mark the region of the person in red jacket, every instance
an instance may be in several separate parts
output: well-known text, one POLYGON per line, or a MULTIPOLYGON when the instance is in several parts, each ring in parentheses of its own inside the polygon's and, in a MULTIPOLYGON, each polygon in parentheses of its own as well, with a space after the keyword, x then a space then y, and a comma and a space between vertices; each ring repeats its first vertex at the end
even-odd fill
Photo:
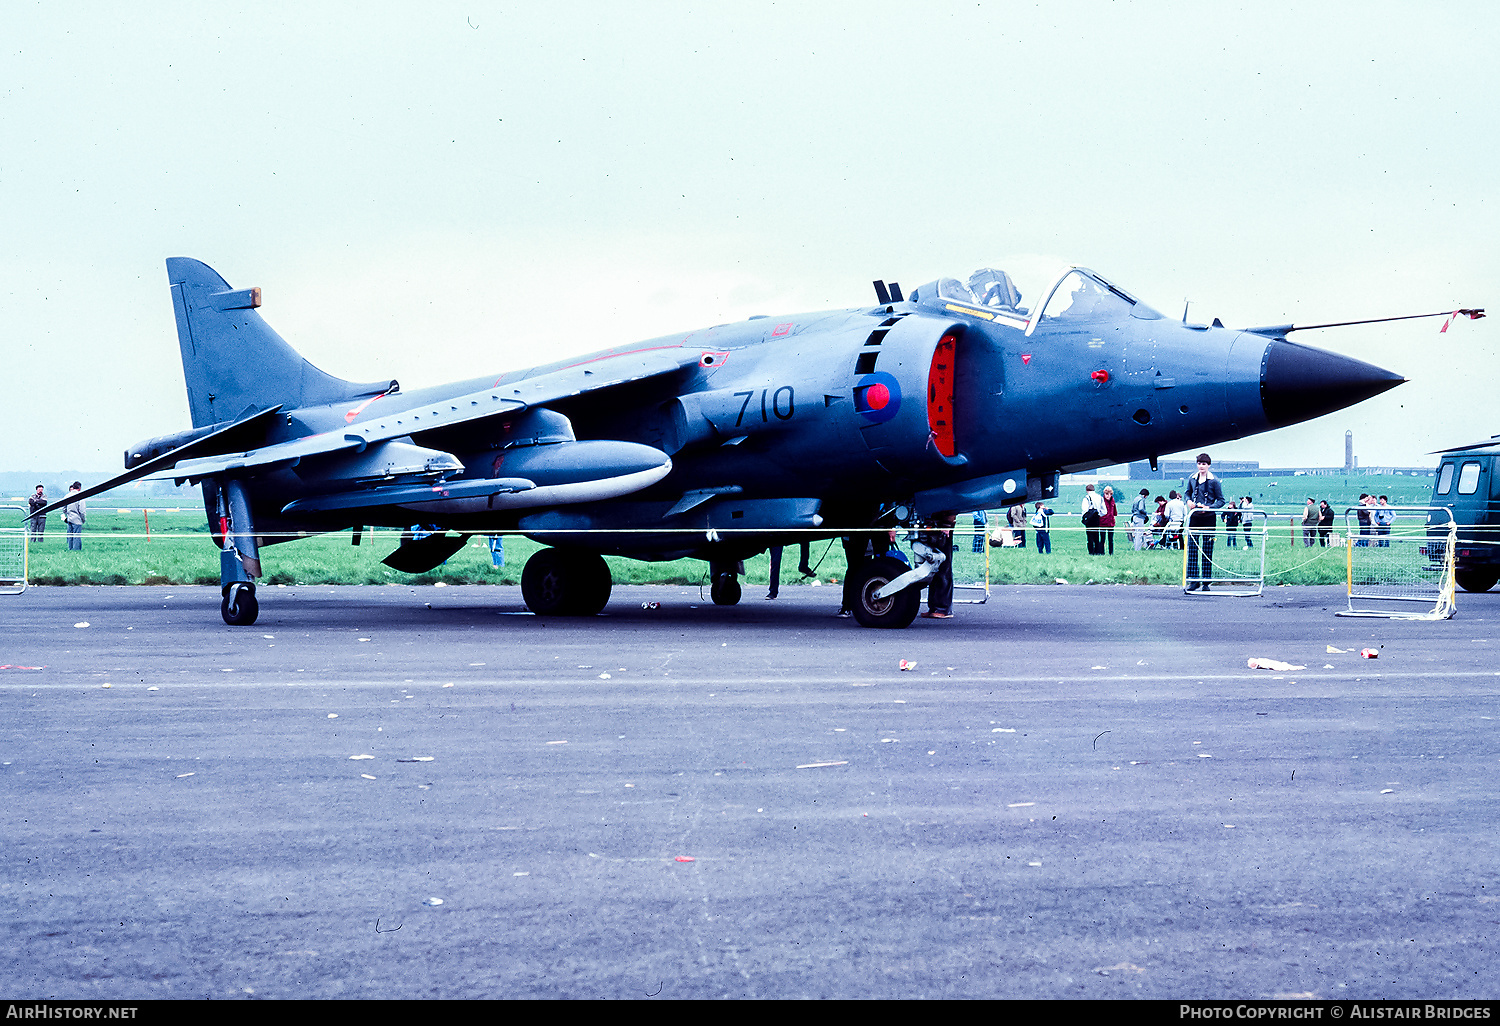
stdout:
POLYGON ((1100 517, 1099 526, 1102 537, 1100 546, 1102 555, 1106 542, 1109 555, 1113 556, 1113 544, 1117 513, 1117 506, 1114 492, 1112 486, 1106 485, 1102 492, 1105 509, 1100 517))

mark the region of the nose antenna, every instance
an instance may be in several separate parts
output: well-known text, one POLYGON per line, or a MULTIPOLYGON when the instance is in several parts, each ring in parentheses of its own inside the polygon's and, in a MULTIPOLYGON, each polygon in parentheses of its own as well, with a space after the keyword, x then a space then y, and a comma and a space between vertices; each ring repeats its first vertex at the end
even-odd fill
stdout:
POLYGON ((1439 331, 1445 332, 1453 319, 1462 316, 1474 320, 1481 319, 1486 315, 1484 308, 1463 308, 1453 310, 1415 315, 1408 315, 1341 322, 1333 322, 1317 324, 1291 324, 1245 328, 1247 332, 1272 336, 1283 336, 1293 331, 1327 328, 1435 317, 1444 317, 1448 319, 1439 331))

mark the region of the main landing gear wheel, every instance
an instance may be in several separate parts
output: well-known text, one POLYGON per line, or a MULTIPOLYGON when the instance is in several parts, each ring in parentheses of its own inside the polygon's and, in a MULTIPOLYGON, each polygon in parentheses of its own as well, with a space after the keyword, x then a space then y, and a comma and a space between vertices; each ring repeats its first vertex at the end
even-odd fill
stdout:
POLYGON ((864 562, 857 571, 855 597, 852 611, 855 619, 861 626, 894 629, 904 628, 910 625, 918 613, 921 597, 921 585, 912 585, 892 596, 882 599, 875 598, 873 594, 890 581, 911 569, 900 560, 887 556, 880 556, 864 562))
POLYGON ((521 586, 523 598, 528 608, 538 615, 557 616, 592 616, 601 612, 607 603, 612 589, 612 578, 606 562, 598 554, 546 548, 538 551, 528 560, 522 574, 521 586))
POLYGON ((742 595, 742 589, 734 574, 721 574, 712 581, 710 591, 711 600, 717 605, 730 606, 738 604, 742 595))
POLYGON ((1492 571, 1460 570, 1455 572, 1455 582, 1466 591, 1478 593, 1490 590, 1500 579, 1500 572, 1492 571))
POLYGON ((258 601, 255 595, 255 588, 253 584, 245 582, 230 583, 225 589, 221 605, 221 614, 225 624, 233 626, 248 626, 255 623, 258 617, 258 601))

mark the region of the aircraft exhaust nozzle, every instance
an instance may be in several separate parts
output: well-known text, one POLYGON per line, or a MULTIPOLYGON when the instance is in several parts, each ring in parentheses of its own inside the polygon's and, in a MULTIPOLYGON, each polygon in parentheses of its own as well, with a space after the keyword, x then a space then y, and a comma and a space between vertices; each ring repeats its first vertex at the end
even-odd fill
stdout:
POLYGON ((1261 400, 1266 419, 1271 427, 1279 427, 1311 419, 1350 406, 1386 391, 1408 380, 1402 376, 1362 361, 1280 339, 1274 339, 1266 346, 1261 369, 1261 400))

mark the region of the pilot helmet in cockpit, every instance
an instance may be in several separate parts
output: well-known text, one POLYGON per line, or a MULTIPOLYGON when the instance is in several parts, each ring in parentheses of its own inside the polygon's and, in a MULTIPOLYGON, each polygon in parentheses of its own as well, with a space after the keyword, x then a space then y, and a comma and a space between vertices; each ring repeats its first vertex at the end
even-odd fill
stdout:
POLYGON ((974 297, 974 301, 980 305, 1013 309, 1018 309, 1021 296, 1009 275, 1002 270, 991 268, 981 268, 969 276, 968 288, 974 297))

